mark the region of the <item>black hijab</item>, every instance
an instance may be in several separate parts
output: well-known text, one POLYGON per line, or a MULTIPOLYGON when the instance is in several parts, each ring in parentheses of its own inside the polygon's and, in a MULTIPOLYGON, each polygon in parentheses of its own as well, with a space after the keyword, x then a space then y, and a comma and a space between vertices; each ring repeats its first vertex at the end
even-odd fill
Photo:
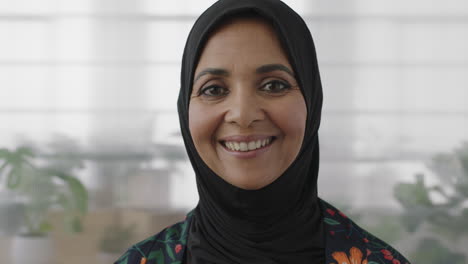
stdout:
POLYGON ((197 263, 324 263, 325 259, 323 226, 317 193, 317 182, 319 162, 318 128, 320 123, 322 102, 322 91, 314 44, 310 33, 303 19, 284 3, 278 0, 220 0, 207 9, 197 20, 190 33, 184 50, 181 75, 181 88, 178 100, 178 110, 182 134, 188 154, 196 175, 197 186, 200 199, 195 211, 189 231, 187 254, 187 261, 192 264, 197 263), (259 190, 246 190, 233 186, 214 173, 203 161, 197 152, 189 130, 188 113, 194 73, 202 50, 212 31, 227 19, 247 13, 254 13, 269 22, 276 31, 295 73, 307 106, 307 120, 304 138, 299 154, 290 166, 277 180, 259 190))

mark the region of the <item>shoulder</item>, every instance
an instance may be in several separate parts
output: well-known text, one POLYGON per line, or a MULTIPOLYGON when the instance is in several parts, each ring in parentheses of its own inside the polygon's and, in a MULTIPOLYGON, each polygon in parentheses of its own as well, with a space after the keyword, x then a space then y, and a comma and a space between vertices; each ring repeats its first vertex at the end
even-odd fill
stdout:
POLYGON ((138 264, 143 263, 141 259, 146 258, 146 264, 171 263, 181 263, 187 242, 187 233, 193 211, 192 211, 187 214, 186 219, 173 225, 167 227, 160 232, 150 237, 131 246, 114 264, 138 264))
POLYGON ((359 226, 342 212, 325 201, 320 199, 325 229, 327 263, 336 264, 348 263, 377 264, 408 264, 410 263, 404 256, 391 246, 359 226))

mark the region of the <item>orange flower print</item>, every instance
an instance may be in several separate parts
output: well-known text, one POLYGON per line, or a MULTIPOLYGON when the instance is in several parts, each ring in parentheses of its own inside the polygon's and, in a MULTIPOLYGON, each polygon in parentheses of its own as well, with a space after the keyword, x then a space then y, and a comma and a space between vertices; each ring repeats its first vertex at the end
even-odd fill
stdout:
POLYGON ((366 264, 368 263, 367 259, 363 259, 363 254, 360 249, 356 248, 357 247, 352 247, 350 250, 349 258, 348 255, 344 252, 334 252, 332 256, 338 263, 336 264, 366 264))

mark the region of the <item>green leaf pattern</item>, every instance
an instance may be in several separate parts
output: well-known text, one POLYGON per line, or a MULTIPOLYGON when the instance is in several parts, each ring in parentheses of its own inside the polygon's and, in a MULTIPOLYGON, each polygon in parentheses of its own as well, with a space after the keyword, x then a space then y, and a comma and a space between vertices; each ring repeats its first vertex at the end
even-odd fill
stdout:
MULTIPOLYGON (((409 261, 404 258, 400 253, 387 244, 358 226, 344 214, 323 200, 320 200, 325 227, 326 237, 326 264, 342 264, 337 262, 332 255, 337 252, 345 252, 347 255, 352 247, 357 248, 362 252, 363 257, 362 261, 351 263, 362 264, 366 258, 368 264, 409 264, 409 261)), ((184 263, 183 257, 187 242, 187 234, 193 212, 192 210, 187 216, 186 220, 178 223, 165 229, 156 235, 137 244, 128 250, 131 256, 123 256, 114 264, 139 264, 142 257, 148 258, 146 264, 180 264, 184 263)))
MULTIPOLYGON (((124 255, 115 262, 115 264, 140 264, 141 258, 146 258, 147 260, 146 264, 181 264, 182 262, 183 255, 186 245, 187 227, 189 223, 188 219, 168 227, 156 235, 138 243, 132 247, 127 252, 128 255, 129 251, 132 256, 130 259, 124 255)), ((192 216, 190 212, 186 217, 192 216)))
POLYGON ((367 260, 367 264, 409 264, 410 262, 396 250, 389 245, 360 227, 356 224, 344 214, 325 201, 321 200, 323 210, 326 235, 326 253, 327 263, 334 264, 341 264, 332 255, 339 253, 349 255, 351 263, 362 264, 367 260), (362 259, 355 259, 357 256, 351 256, 351 248, 358 249, 362 255, 362 259))
POLYGON ((324 220, 325 223, 329 225, 338 225, 341 223, 337 221, 327 217, 325 217, 324 220))

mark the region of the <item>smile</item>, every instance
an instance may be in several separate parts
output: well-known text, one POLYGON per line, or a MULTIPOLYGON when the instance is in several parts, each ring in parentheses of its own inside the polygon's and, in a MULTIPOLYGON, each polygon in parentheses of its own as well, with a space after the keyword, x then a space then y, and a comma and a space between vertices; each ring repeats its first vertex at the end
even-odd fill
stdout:
POLYGON ((275 137, 271 137, 264 139, 260 140, 244 141, 222 141, 221 144, 230 151, 245 152, 251 151, 269 146, 274 141, 275 137))

